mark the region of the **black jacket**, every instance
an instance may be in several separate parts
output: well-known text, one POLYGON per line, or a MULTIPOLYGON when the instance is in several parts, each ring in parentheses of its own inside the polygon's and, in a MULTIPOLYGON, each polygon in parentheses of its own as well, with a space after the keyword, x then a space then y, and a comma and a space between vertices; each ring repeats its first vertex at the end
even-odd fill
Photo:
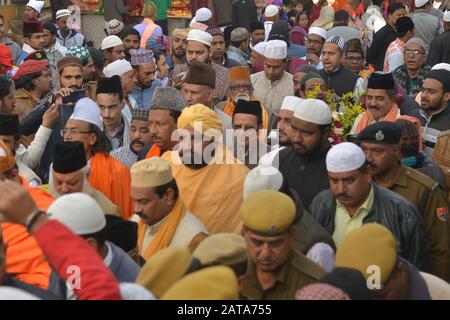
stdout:
POLYGON ((450 30, 449 30, 439 35, 431 42, 428 57, 427 63, 431 66, 433 66, 438 63, 450 63, 450 30))
MULTIPOLYGON (((373 205, 363 223, 380 223, 390 230, 393 234, 397 242, 398 254, 416 266, 419 270, 427 272, 431 270, 431 258, 427 235, 426 235, 423 221, 420 214, 414 206, 404 198, 391 191, 373 184, 374 190, 374 200, 373 205)), ((334 234, 335 225, 336 205, 336 201, 330 190, 325 190, 316 197, 311 204, 309 212, 330 234, 334 234)))
POLYGON ((443 132, 450 129, 450 102, 445 108, 439 112, 434 114, 429 118, 424 111, 420 108, 415 110, 410 113, 410 115, 416 117, 420 122, 423 129, 423 134, 425 142, 426 147, 434 149, 437 139, 437 137, 443 132))
POLYGON ((295 202, 297 211, 295 223, 296 227, 296 235, 294 241, 293 247, 300 252, 306 255, 311 248, 317 243, 325 243, 331 246, 336 251, 336 246, 330 234, 310 215, 304 207, 300 198, 296 191, 290 188, 290 196, 295 202))
POLYGON ((356 84, 356 82, 359 78, 357 74, 344 66, 342 66, 337 70, 330 74, 325 71, 325 69, 320 70, 320 74, 324 79, 328 89, 333 89, 336 95, 341 97, 345 94, 349 92, 353 92, 356 84))
POLYGON ((243 27, 250 31, 250 24, 253 22, 258 22, 257 14, 257 10, 255 0, 232 0, 232 25, 236 27, 243 27))
POLYGON ((375 34, 371 46, 368 51, 366 59, 368 63, 374 65, 376 71, 381 71, 383 70, 385 54, 390 43, 396 39, 396 33, 394 29, 388 24, 387 24, 377 32, 375 34))

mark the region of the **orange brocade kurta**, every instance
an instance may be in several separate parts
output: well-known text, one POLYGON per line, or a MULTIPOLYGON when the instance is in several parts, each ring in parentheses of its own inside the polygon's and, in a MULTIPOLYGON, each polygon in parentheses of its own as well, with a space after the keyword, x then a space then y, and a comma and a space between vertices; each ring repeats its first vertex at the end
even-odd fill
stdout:
MULTIPOLYGON (((6 272, 20 280, 29 284, 37 286, 44 289, 48 289, 51 269, 36 241, 34 237, 28 233, 25 227, 21 225, 9 223, 2 223, 3 241, 7 244, 6 261, 6 272)), ((54 200, 51 195, 37 188, 33 188, 29 186, 25 179, 21 178, 24 187, 36 203, 39 209, 46 211, 54 200)))
POLYGON ((91 171, 89 178, 89 182, 91 186, 101 192, 115 204, 119 207, 122 215, 122 218, 128 220, 131 216, 134 210, 130 195, 130 189, 131 181, 129 169, 125 166, 107 154, 97 152, 91 157, 90 164, 91 171))

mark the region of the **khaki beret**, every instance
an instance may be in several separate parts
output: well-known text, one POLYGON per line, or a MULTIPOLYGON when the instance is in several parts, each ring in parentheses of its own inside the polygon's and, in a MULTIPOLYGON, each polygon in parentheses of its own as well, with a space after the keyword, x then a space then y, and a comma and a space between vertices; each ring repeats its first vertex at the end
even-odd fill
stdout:
POLYGON ((201 242, 193 253, 194 257, 200 260, 201 264, 205 266, 208 265, 219 265, 232 266, 239 263, 247 261, 247 244, 245 239, 240 235, 229 233, 220 233, 209 236, 201 242))
POLYGON ((240 209, 240 213, 245 226, 253 231, 266 236, 273 236, 284 232, 292 226, 296 215, 296 207, 292 199, 286 195, 276 191, 266 190, 252 193, 245 199, 240 209))
POLYGON ((165 159, 158 157, 153 157, 138 162, 133 165, 130 172, 131 174, 131 186, 139 188, 148 188, 161 186, 166 184, 170 182, 174 179, 172 174, 170 165, 165 159))
POLYGON ((155 295, 155 297, 159 299, 171 286, 186 274, 192 263, 193 259, 191 254, 187 247, 180 247, 172 246, 159 251, 149 259, 141 270, 136 280, 136 283, 144 287, 155 295))
POLYGON ((204 269, 188 275, 177 282, 162 296, 161 300, 238 300, 238 282, 234 272, 230 268, 223 266, 217 266, 204 269))
POLYGON ((381 273, 381 284, 384 284, 394 269, 397 261, 397 251, 396 242, 391 232, 385 226, 375 223, 365 224, 360 228, 349 233, 341 242, 337 250, 336 259, 336 267, 343 267, 357 269, 367 278, 372 275, 374 271, 368 266, 378 266, 381 273))

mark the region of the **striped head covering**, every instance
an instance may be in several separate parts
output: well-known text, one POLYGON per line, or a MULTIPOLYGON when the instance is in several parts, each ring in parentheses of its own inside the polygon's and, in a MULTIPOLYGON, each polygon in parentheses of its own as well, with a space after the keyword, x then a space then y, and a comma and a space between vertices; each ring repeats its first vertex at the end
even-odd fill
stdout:
POLYGON ((208 32, 211 36, 216 36, 218 35, 224 37, 224 33, 222 31, 219 27, 210 27, 204 31, 208 32))
POLYGON ((326 43, 333 43, 337 45, 342 51, 345 51, 345 41, 342 37, 336 36, 330 36, 326 41, 326 43))

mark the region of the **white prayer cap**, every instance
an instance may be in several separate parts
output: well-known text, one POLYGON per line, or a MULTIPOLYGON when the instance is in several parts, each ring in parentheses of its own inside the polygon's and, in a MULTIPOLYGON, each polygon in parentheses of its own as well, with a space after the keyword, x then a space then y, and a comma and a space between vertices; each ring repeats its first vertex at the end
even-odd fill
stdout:
POLYGON ((332 114, 328 105, 324 101, 317 99, 306 99, 301 102, 295 109, 293 116, 298 119, 308 122, 320 125, 327 125, 331 124, 332 120, 332 114))
POLYGON ((156 297, 149 291, 145 288, 138 284, 132 283, 119 283, 119 287, 121 295, 124 301, 125 300, 156 300, 156 297))
POLYGON ((41 300, 40 298, 29 293, 25 291, 14 287, 6 286, 0 286, 0 301, 7 300, 41 300))
POLYGON ((332 147, 329 151, 326 157, 326 161, 327 171, 335 173, 340 173, 349 172, 357 170, 363 166, 366 161, 366 157, 364 153, 360 147, 353 143, 343 142, 332 147))
POLYGON ((79 100, 76 104, 73 113, 69 119, 75 120, 79 120, 87 122, 97 126, 101 130, 103 131, 103 123, 102 119, 100 115, 100 109, 97 103, 91 99, 86 97, 79 100))
POLYGON ((58 10, 56 14, 56 20, 58 20, 60 18, 67 16, 71 16, 71 14, 70 10, 66 9, 60 9, 62 10, 58 10))
POLYGON ((280 171, 274 167, 267 165, 259 165, 251 170, 247 175, 244 181, 243 194, 243 198, 246 199, 251 193, 261 191, 268 190, 279 191, 283 184, 283 177, 280 171))
POLYGON ((270 5, 266 7, 264 15, 266 16, 264 17, 273 17, 279 13, 279 8, 277 6, 273 5, 270 5))
POLYGON ((429 0, 415 0, 415 7, 418 8, 423 6, 428 3, 429 3, 429 0))
POLYGON ((315 34, 323 38, 324 39, 326 39, 326 30, 322 28, 318 27, 310 27, 308 35, 315 34))
POLYGON ((194 23, 197 23, 195 16, 191 19, 191 21, 189 25, 190 29, 191 28, 196 24, 194 23))
POLYGON ((194 19, 195 17, 196 22, 205 22, 211 19, 212 18, 212 14, 211 10, 205 7, 203 7, 197 10, 194 19))
POLYGON ((44 6, 44 1, 31 0, 25 5, 32 8, 39 13, 41 13, 41 11, 44 6))
POLYGON ((101 44, 101 50, 104 50, 118 46, 123 45, 123 43, 121 39, 117 36, 116 35, 112 35, 104 38, 101 44))
POLYGON ((88 235, 96 233, 102 230, 106 225, 106 219, 102 210, 97 201, 87 194, 81 193, 72 193, 60 197, 48 208, 48 212, 50 219, 57 220, 66 226, 73 232, 78 235, 88 235))
POLYGON ((110 78, 116 75, 120 76, 129 71, 133 70, 132 66, 130 62, 124 59, 119 59, 109 64, 105 67, 103 71, 105 76, 110 78))
POLYGON ((317 5, 319 1, 320 0, 312 0, 313 4, 317 5))
POLYGON ((208 32, 198 29, 193 29, 188 33, 186 41, 196 41, 204 44, 210 48, 213 41, 213 37, 208 32))
POLYGON ((444 14, 444 16, 443 20, 446 22, 450 22, 450 11, 446 11, 444 14))
POLYGON ((279 40, 271 40, 266 43, 266 46, 264 56, 265 58, 282 60, 287 58, 287 44, 285 41, 279 40))
POLYGON ((256 44, 253 48, 253 50, 260 54, 264 56, 267 42, 260 42, 256 44))
POLYGON ((439 63, 435 65, 430 69, 433 70, 446 70, 450 72, 450 64, 446 63, 439 63))
POLYGON ((280 110, 288 110, 294 112, 296 108, 296 107, 300 105, 300 103, 304 101, 304 99, 294 96, 286 96, 283 101, 281 106, 280 110))

